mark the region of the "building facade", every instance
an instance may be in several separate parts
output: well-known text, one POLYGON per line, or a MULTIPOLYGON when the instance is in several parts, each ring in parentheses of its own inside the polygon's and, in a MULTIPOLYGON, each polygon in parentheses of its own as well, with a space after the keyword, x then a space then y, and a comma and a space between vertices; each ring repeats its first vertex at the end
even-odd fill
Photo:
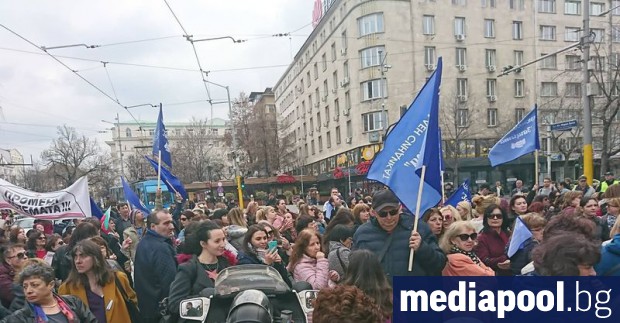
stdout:
POLYGON ((16 149, 6 149, 0 148, 0 178, 9 182, 16 185, 23 185, 22 177, 24 172, 24 162, 23 155, 16 149))
MULTIPOLYGON (((533 161, 526 158, 504 167, 491 168, 487 158, 488 150, 538 102, 540 111, 539 124, 544 148, 545 124, 581 118, 581 52, 575 49, 560 53, 505 76, 499 76, 505 67, 521 65, 581 41, 582 1, 572 0, 413 0, 409 1, 391 0, 338 0, 321 2, 315 9, 316 26, 274 88, 277 112, 282 122, 281 136, 294 138, 296 144, 289 157, 302 161, 303 169, 289 169, 318 176, 319 180, 337 179, 342 174, 364 175, 367 164, 380 149, 383 134, 404 113, 435 68, 439 56, 444 60, 440 101, 440 121, 444 142, 444 155, 449 176, 489 182, 519 177, 534 180, 533 161)), ((616 62, 615 42, 620 40, 618 8, 605 15, 605 11, 620 5, 620 1, 591 1, 591 28, 595 37, 592 55, 600 68, 605 68, 604 55, 616 62)), ((573 173, 566 173, 557 150, 562 141, 553 139, 551 148, 554 158, 553 177, 575 176, 578 169, 573 173)), ((564 141, 579 147, 579 136, 563 135, 564 141)), ((597 140, 602 134, 594 132, 595 150, 597 140)))

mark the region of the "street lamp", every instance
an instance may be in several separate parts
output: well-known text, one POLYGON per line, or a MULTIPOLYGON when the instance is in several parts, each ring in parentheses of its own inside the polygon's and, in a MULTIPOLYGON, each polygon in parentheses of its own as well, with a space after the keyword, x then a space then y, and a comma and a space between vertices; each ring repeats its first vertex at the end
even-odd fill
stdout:
POLYGON ((105 120, 101 120, 101 122, 107 123, 111 124, 115 126, 117 130, 117 138, 119 149, 121 176, 124 176, 123 154, 122 150, 120 132, 120 125, 119 114, 117 113, 115 118, 116 122, 117 123, 110 122, 105 120))

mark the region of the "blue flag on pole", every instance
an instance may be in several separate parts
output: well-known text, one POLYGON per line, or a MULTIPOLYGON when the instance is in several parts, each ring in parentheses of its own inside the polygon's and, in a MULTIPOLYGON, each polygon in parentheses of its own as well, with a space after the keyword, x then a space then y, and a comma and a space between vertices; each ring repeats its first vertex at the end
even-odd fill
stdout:
POLYGON ((441 171, 445 171, 445 165, 443 159, 443 154, 442 135, 441 128, 438 127, 438 141, 439 147, 438 151, 439 153, 439 161, 440 169, 441 171))
POLYGON ((512 235, 509 244, 507 255, 510 259, 518 250, 522 248, 523 243, 533 236, 532 234, 520 217, 517 217, 512 235))
POLYGON ((534 108, 514 127, 496 143, 490 151, 488 156, 492 167, 509 162, 522 156, 540 149, 539 134, 537 120, 537 106, 534 104, 534 108))
POLYGON ((97 204, 91 197, 90 200, 91 215, 96 217, 100 220, 103 216, 103 212, 102 211, 97 204))
POLYGON ((437 68, 423 87, 406 112, 394 127, 385 140, 383 148, 373 161, 367 175, 368 179, 375 180, 388 186, 400 200, 405 207, 415 212, 420 180, 420 170, 423 164, 427 166, 421 198, 421 207, 419 216, 439 202, 441 198, 441 184, 438 157, 438 119, 439 87, 441 82, 442 64, 443 59, 439 58, 437 68))
POLYGON ((121 177, 122 184, 124 192, 124 195, 127 202, 132 208, 140 210, 147 217, 150 213, 150 211, 133 191, 129 185, 123 177, 121 177))
POLYGON ((158 156, 161 151, 161 162, 165 164, 172 168, 172 163, 166 131, 163 121, 162 107, 160 104, 160 108, 156 127, 153 139, 153 150, 152 152, 153 156, 158 156))
MULTIPOLYGON (((161 168, 161 179, 165 184, 168 188, 169 191, 176 193, 176 192, 180 193, 184 200, 188 200, 188 194, 183 185, 181 181, 176 177, 167 169, 163 165, 161 168)), ((157 162, 147 156, 144 157, 149 161, 151 165, 157 172, 158 166, 157 162)))
POLYGON ((453 193, 447 201, 446 199, 445 205, 450 205, 454 207, 456 207, 458 203, 462 201, 466 201, 471 202, 472 197, 469 188, 469 179, 468 177, 461 185, 456 192, 453 193))

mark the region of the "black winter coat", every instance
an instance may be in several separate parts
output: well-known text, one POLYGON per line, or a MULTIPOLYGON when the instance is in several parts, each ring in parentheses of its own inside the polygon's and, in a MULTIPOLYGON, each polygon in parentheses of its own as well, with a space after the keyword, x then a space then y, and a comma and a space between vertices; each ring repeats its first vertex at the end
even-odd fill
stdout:
MULTIPOLYGON (((97 319, 80 299, 74 296, 70 296, 60 296, 67 304, 70 308, 76 315, 76 322, 85 323, 98 323, 97 319)), ((11 315, 3 319, 0 323, 36 323, 34 314, 30 306, 26 305, 25 307, 15 312, 11 315)))

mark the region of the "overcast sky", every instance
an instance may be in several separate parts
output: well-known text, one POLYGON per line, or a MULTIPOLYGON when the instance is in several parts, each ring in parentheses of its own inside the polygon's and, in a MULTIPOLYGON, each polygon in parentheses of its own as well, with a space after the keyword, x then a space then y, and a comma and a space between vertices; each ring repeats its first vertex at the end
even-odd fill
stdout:
MULTIPOLYGON (((74 44, 103 45, 92 49, 81 47, 48 50, 57 58, 124 106, 163 102, 165 122, 189 121, 192 117, 203 119, 211 117, 207 102, 175 105, 166 105, 207 99, 192 47, 182 36, 183 32, 163 0, 16 1, 0 0, 0 23, 36 45, 49 47, 74 44), (135 42, 155 38, 163 39, 135 42), (101 61, 109 62, 105 68, 101 61)), ((313 0, 232 0, 226 1, 204 0, 167 0, 183 26, 195 39, 228 36, 248 41, 236 45, 229 39, 194 43, 204 70, 211 71, 208 78, 212 82, 230 86, 232 98, 238 96, 239 92, 261 91, 275 84, 311 31, 313 0), (291 38, 270 36, 294 31, 291 38)), ((0 27, 0 142, 0 148, 18 148, 28 162, 31 154, 38 161, 41 151, 48 147, 55 136, 55 127, 65 124, 76 128, 79 132, 98 140, 100 144, 111 136, 96 133, 112 126, 100 120, 113 122, 117 112, 121 121, 132 121, 131 115, 117 104, 39 49, 5 29, 0 27)), ((155 121, 158 110, 149 106, 130 109, 137 119, 155 121)), ((228 118, 227 104, 214 105, 214 117, 228 118)), ((213 100, 226 99, 225 90, 210 85, 213 100)))

